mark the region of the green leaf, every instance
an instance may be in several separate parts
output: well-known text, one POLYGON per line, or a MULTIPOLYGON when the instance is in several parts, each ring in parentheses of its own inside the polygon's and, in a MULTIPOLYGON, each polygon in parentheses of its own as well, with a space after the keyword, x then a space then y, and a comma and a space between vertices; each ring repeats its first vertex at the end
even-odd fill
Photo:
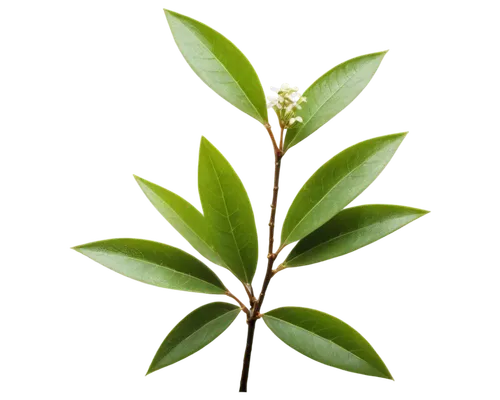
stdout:
POLYGON ((175 326, 162 343, 155 356, 147 373, 149 374, 183 359, 198 351, 210 343, 228 328, 240 312, 240 308, 232 304, 220 302, 215 302, 203 306, 193 311, 175 326))
POLYGON ((73 249, 114 271, 133 279, 156 286, 172 289, 195 292, 214 294, 224 294, 227 290, 217 276, 204 264, 192 256, 176 248, 156 242, 144 240, 123 238, 99 241, 74 247, 73 249))
POLYGON ((229 163, 223 156, 207 139, 203 137, 200 146, 198 180, 200 197, 204 214, 213 235, 212 240, 214 247, 229 270, 244 283, 251 283, 256 268, 258 256, 258 240, 253 211, 247 194, 241 181, 229 163))
POLYGON ((356 373, 390 379, 392 376, 383 362, 368 342, 355 330, 340 320, 330 315, 313 309, 294 307, 283 307, 271 311, 263 315, 264 321, 274 334, 289 346, 308 357, 320 362, 337 368, 356 373))
POLYGON ((266 101, 262 86, 254 69, 248 60, 235 45, 222 35, 206 25, 188 17, 168 10, 164 10, 176 43, 185 59, 197 75, 211 88, 218 94, 233 105, 262 123, 267 123, 268 119, 266 101))
POLYGON ((170 191, 139 177, 134 176, 140 187, 151 202, 164 218, 203 256, 214 263, 220 265, 225 265, 214 249, 211 243, 209 228, 204 217, 196 208, 179 196, 170 191))
POLYGON ((298 114, 304 119, 302 123, 287 131, 284 148, 285 151, 306 138, 335 116, 352 102, 368 84, 378 68, 387 51, 365 55, 351 59, 335 67, 322 76, 316 81, 304 92, 307 102, 301 104, 302 109, 298 114))
POLYGON ((343 151, 331 159, 318 169, 299 191, 290 208, 284 221, 281 238, 282 245, 292 243, 303 238, 318 228, 329 220, 353 200, 371 184, 386 166, 405 137, 406 133, 395 134, 379 137, 359 143, 343 151))
POLYGON ((366 205, 345 209, 341 211, 326 223, 306 237, 299 241, 283 263, 285 267, 296 267, 316 263, 340 256, 354 251, 378 240, 401 228, 411 222, 428 213, 428 211, 403 206, 375 204, 373 205, 366 205))

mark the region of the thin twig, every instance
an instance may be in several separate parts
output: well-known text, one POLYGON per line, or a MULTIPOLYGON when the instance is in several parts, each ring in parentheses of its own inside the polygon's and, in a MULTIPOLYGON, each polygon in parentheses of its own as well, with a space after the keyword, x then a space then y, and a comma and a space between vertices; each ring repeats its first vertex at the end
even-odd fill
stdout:
POLYGON ((277 268, 272 271, 273 276, 280 271, 286 268, 283 264, 280 264, 277 268))
POLYGON ((233 300, 234 300, 234 302, 238 304, 248 318, 248 308, 244 301, 238 296, 233 293, 233 292, 228 290, 226 293, 224 293, 226 296, 233 300))
MULTIPOLYGON (((271 202, 268 221, 267 252, 268 256, 266 261, 266 269, 259 293, 259 299, 252 309, 252 315, 259 311, 263 305, 272 280, 274 264, 277 258, 275 250, 276 240, 275 230, 279 214, 279 198, 281 186, 281 170, 283 163, 283 154, 280 147, 273 147, 273 183, 271 195, 271 202)), ((280 125, 280 136, 283 137, 282 127, 280 125)))
POLYGON ((273 146, 275 154, 278 152, 279 152, 280 148, 278 148, 272 129, 269 123, 267 123, 264 125, 272 141, 273 146))
MULTIPOLYGON (((281 160, 283 156, 282 145, 282 136, 280 139, 280 147, 277 146, 270 126, 266 123, 266 128, 272 140, 275 154, 274 184, 273 189, 273 196, 271 206, 271 213, 269 225, 268 265, 262 288, 258 300, 251 306, 250 315, 248 319, 248 330, 247 339, 240 385, 240 392, 246 392, 249 373, 250 363, 256 320, 261 317, 260 311, 268 286, 273 275, 273 265, 278 253, 273 253, 275 219, 278 195, 281 160)), ((279 251, 285 246, 280 246, 279 251)), ((282 128, 281 135, 284 133, 282 128)))

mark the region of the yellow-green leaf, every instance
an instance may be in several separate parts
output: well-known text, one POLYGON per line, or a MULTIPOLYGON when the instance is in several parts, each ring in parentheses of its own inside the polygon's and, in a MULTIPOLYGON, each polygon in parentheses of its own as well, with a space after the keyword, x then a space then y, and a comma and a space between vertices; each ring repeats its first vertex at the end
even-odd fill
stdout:
POLYGON ((173 35, 177 45, 186 60, 195 73, 211 88, 219 95, 239 109, 262 123, 266 123, 268 119, 266 102, 264 92, 258 76, 249 61, 237 47, 221 34, 204 24, 186 16, 168 10, 164 10, 173 35))
POLYGON ((136 176, 137 182, 147 197, 164 218, 203 256, 214 263, 220 265, 225 265, 214 249, 211 243, 211 237, 208 225, 203 215, 194 207, 188 202, 174 193, 157 185, 136 176))
POLYGON ((282 307, 263 314, 263 318, 266 324, 281 340, 294 349, 308 357, 324 364, 355 373, 379 377, 389 379, 393 378, 384 363, 369 343, 354 329, 340 320, 328 314, 312 309, 296 307, 282 307))
POLYGON ((374 204, 355 207, 342 210, 326 223, 316 230, 298 242, 283 263, 285 267, 296 267, 320 262, 352 252, 378 240, 401 228, 411 222, 428 213, 428 211, 408 207, 393 205, 374 204))
POLYGON ((292 243, 303 238, 318 228, 329 220, 353 200, 371 184, 386 166, 405 137, 406 133, 395 134, 379 137, 359 143, 339 153, 317 170, 301 189, 295 198, 286 216, 283 226, 281 237, 282 244, 292 243))
POLYGON ((201 305, 193 309, 173 325, 167 333, 156 350, 150 363, 146 368, 146 375, 150 375, 163 369, 171 367, 191 357, 197 353, 204 350, 209 347, 225 333, 237 320, 241 315, 241 309, 234 303, 223 301, 213 301, 201 305))
POLYGON ((200 197, 205 217, 210 228, 214 247, 226 266, 231 271, 244 283, 251 283, 256 268, 258 256, 258 245, 257 234, 254 216, 250 201, 243 185, 235 171, 224 157, 208 140, 203 137, 200 146, 198 180, 200 197))
POLYGON ((390 51, 386 49, 355 56, 332 66, 315 79, 306 89, 303 93, 308 102, 301 104, 302 109, 297 111, 296 115, 302 117, 303 123, 298 123, 292 128, 287 129, 285 136, 284 151, 286 153, 308 139, 352 104, 365 90, 370 84, 390 51))
POLYGON ((155 288, 197 295, 202 294, 223 295, 227 289, 224 284, 221 277, 214 272, 209 266, 191 254, 177 246, 151 239, 125 236, 121 237, 111 237, 78 243, 70 246, 70 250, 89 259, 95 263, 127 279, 155 288))

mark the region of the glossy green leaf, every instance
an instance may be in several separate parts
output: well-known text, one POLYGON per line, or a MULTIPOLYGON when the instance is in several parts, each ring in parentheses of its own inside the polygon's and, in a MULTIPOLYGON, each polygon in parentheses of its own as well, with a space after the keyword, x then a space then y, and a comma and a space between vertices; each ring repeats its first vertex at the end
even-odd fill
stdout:
POLYGON ((217 276, 204 264, 192 256, 176 248, 156 242, 138 239, 123 238, 106 240, 86 244, 74 247, 74 249, 110 269, 128 277, 149 284, 170 289, 213 294, 224 294, 227 290, 217 276))
POLYGON ((283 342, 304 355, 317 361, 337 368, 356 373, 390 379, 392 377, 386 366, 372 347, 358 332, 340 320, 328 314, 313 309, 294 307, 284 307, 270 311, 262 316, 267 325, 283 342))
POLYGON ((329 220, 353 200, 371 184, 386 166, 405 137, 406 132, 374 138, 357 144, 343 151, 331 159, 318 169, 300 190, 293 202, 284 221, 281 238, 283 244, 288 244, 303 238, 318 228, 329 220))
POLYGON ((223 156, 207 139, 203 137, 200 146, 198 180, 200 197, 204 214, 212 233, 212 242, 217 252, 229 270, 244 283, 251 283, 256 268, 258 256, 258 245, 257 234, 253 211, 247 194, 241 181, 229 163, 223 156))
POLYGON ((335 67, 322 76, 316 81, 304 92, 307 102, 301 104, 302 108, 298 113, 303 119, 302 123, 287 131, 284 147, 285 151, 306 138, 326 123, 351 103, 367 85, 377 70, 387 51, 382 52, 365 55, 351 59, 335 67))
POLYGON ((179 196, 172 192, 148 181, 136 176, 137 182, 147 197, 164 218, 203 256, 214 263, 220 265, 225 265, 212 246, 209 228, 204 217, 196 208, 179 196))
POLYGON ((193 311, 177 324, 164 340, 157 352, 148 370, 148 374, 175 363, 189 356, 198 351, 210 343, 226 330, 239 314, 240 308, 232 304, 221 302, 215 302, 203 306, 193 311))
POLYGON ((337 257, 354 251, 378 240, 401 228, 411 222, 428 213, 428 211, 403 206, 374 204, 355 207, 342 210, 326 223, 306 237, 299 241, 283 263, 285 267, 296 267, 316 263, 337 257))
POLYGON ((248 60, 235 45, 222 35, 206 25, 188 17, 165 9, 166 16, 176 43, 187 62, 197 75, 211 88, 218 94, 233 105, 262 123, 266 123, 268 119, 266 101, 262 86, 254 69, 248 60))

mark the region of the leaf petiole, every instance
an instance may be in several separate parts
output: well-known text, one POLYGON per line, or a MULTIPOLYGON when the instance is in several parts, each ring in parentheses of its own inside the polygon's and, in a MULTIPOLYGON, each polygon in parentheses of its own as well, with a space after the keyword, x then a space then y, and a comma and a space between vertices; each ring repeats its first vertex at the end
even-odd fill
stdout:
POLYGON ((225 294, 229 297, 233 298, 239 305, 242 310, 246 314, 249 319, 250 317, 250 312, 246 306, 234 295, 229 291, 225 291, 227 292, 225 294))

